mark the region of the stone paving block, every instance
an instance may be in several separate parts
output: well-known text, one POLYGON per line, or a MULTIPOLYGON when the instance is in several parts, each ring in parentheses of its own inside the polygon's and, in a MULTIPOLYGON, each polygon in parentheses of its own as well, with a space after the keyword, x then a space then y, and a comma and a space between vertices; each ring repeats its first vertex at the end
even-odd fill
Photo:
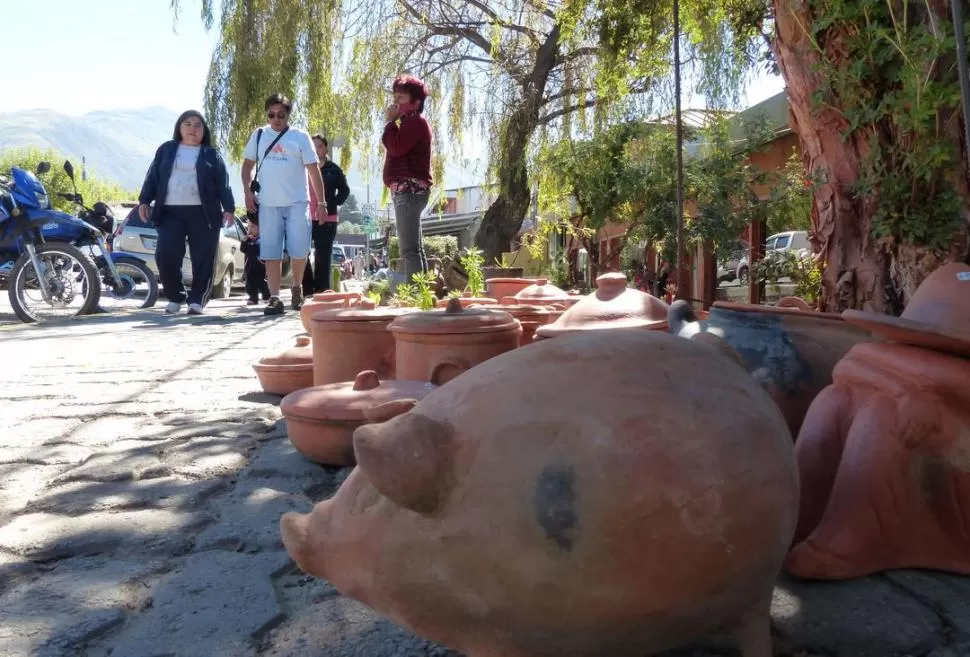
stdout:
POLYGON ((273 489, 256 480, 238 484, 232 491, 215 502, 213 513, 217 520, 198 535, 194 544, 197 551, 217 548, 251 552, 284 549, 279 527, 280 516, 287 511, 309 512, 313 506, 305 496, 273 489))
POLYGON ((99 511, 162 508, 189 510, 197 508, 212 496, 226 490, 230 483, 228 479, 198 480, 167 476, 163 477, 125 481, 75 481, 62 484, 34 497, 27 506, 29 512, 47 512, 74 516, 99 511))
POLYGON ((288 440, 282 439, 269 441, 254 454, 248 467, 240 474, 240 478, 254 478, 277 477, 297 481, 301 487, 324 480, 330 475, 324 467, 309 460, 296 451, 288 440))
POLYGON ((69 466, 63 465, 42 466, 24 463, 0 465, 0 527, 11 519, 17 514, 23 511, 32 498, 49 486, 54 479, 69 466))
POLYGON ((772 619, 777 630, 797 647, 833 655, 851 657, 908 657, 925 654, 942 644, 942 621, 935 612, 881 576, 839 582, 796 580, 783 575, 776 586, 772 607, 772 619))
POLYGON ((11 587, 18 580, 36 575, 40 572, 37 566, 34 562, 19 556, 7 553, 0 552, 0 595, 11 587))
POLYGON ((161 447, 155 444, 130 440, 121 440, 113 444, 101 448, 83 463, 61 475, 58 479, 59 482, 82 480, 99 481, 121 481, 162 476, 169 473, 160 460, 161 447))
POLYGON ((0 447, 0 465, 7 464, 63 465, 72 466, 83 463, 94 453, 91 448, 81 445, 75 445, 67 443, 55 443, 16 447, 0 447))
MULTIPOLYGON (((15 426, 0 428, 0 447, 5 448, 32 447, 58 439, 63 435, 80 426, 81 422, 77 418, 57 419, 44 418, 30 419, 24 415, 15 426)), ((2 449, 0 453, 0 458, 5 458, 7 449, 2 449)))
POLYGON ((143 418, 131 416, 108 416, 94 419, 83 423, 66 432, 63 436, 62 441, 71 443, 94 447, 109 445, 131 438, 138 433, 143 422, 143 418))
POLYGON ((167 509, 151 509, 134 511, 89 513, 78 517, 57 515, 41 512, 21 515, 3 527, 0 533, 0 549, 31 559, 43 561, 76 556, 89 556, 107 553, 128 554, 182 554, 191 547, 193 535, 213 519, 208 513, 167 509))
POLYGON ((152 590, 152 607, 130 621, 121 632, 88 650, 89 657, 101 657, 105 655, 133 657, 167 654, 183 657, 247 656, 255 654, 255 645, 263 633, 280 621, 281 614, 270 578, 276 572, 288 566, 290 560, 284 551, 251 555, 214 550, 192 554, 187 558, 182 569, 164 576, 152 590))
MULTIPOLYGON (((947 624, 953 636, 970 641, 970 577, 937 572, 902 570, 889 572, 884 575, 893 583, 909 593, 929 607, 935 610, 947 624)), ((969 651, 964 655, 970 655, 969 651)))
POLYGON ((164 563, 141 560, 121 560, 97 558, 84 558, 64 561, 42 576, 20 581, 0 597, 0 653, 6 657, 63 657, 76 652, 80 644, 105 633, 122 624, 127 610, 142 608, 149 596, 149 590, 138 582, 165 569, 164 563))

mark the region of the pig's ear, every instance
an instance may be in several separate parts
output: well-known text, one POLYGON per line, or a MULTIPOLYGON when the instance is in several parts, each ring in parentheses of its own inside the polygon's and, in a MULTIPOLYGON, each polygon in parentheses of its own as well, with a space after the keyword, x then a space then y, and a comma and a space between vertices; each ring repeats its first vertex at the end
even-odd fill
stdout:
POLYGON ((402 399, 387 402, 364 410, 364 416, 369 422, 376 423, 385 422, 397 416, 408 412, 417 405, 418 400, 412 399, 402 399))
POLYGON ((281 515, 280 526, 283 543, 287 550, 300 567, 304 570, 304 557, 309 550, 309 516, 293 512, 288 512, 281 515))
POLYGON ((418 413, 404 413, 385 423, 365 425, 356 430, 353 437, 354 449, 358 466, 381 494, 401 506, 420 513, 434 512, 450 488, 450 474, 453 433, 450 427, 418 413))

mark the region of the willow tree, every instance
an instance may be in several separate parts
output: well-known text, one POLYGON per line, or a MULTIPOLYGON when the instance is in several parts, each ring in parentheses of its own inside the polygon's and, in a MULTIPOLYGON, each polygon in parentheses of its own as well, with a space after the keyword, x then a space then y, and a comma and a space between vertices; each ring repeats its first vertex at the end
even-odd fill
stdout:
MULTIPOLYGON (((670 3, 657 2, 642 14, 630 16, 621 1, 597 0, 224 0, 218 16, 211 0, 202 0, 202 17, 208 27, 218 26, 220 39, 212 60, 207 93, 207 110, 214 119, 217 137, 237 158, 252 127, 262 122, 262 99, 276 89, 293 95, 311 127, 346 137, 349 148, 342 150, 342 165, 350 165, 351 151, 361 154, 367 167, 379 153, 378 138, 389 82, 399 72, 418 74, 429 82, 432 96, 427 106, 438 146, 434 172, 440 180, 447 159, 459 159, 464 135, 475 133, 488 144, 491 176, 498 194, 485 214, 476 238, 490 259, 508 248, 528 211, 531 199, 529 165, 539 139, 591 131, 630 108, 630 98, 659 89, 670 68, 670 3)), ((712 71, 709 96, 737 94, 742 66, 750 63, 746 37, 732 43, 724 8, 708 0, 683 0, 684 25, 701 67, 712 71)), ((762 0, 732 0, 739 5, 762 0)))

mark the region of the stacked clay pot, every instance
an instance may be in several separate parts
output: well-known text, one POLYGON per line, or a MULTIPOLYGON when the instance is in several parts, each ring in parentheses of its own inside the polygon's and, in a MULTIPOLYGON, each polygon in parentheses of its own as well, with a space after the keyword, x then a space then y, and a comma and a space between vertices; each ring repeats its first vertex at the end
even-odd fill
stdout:
POLYGON ((373 369, 382 378, 395 378, 394 337, 386 328, 395 319, 414 310, 410 308, 397 308, 377 307, 371 300, 363 300, 353 306, 332 310, 319 310, 313 314, 310 320, 312 339, 313 367, 313 384, 317 386, 326 384, 351 381, 360 372, 373 369))
POLYGON ((312 333, 311 324, 310 320, 315 313, 322 310, 345 308, 360 303, 362 296, 359 292, 333 292, 332 291, 315 294, 308 300, 305 301, 300 310, 301 321, 305 330, 312 333))
POLYGON ((518 321, 507 313, 483 308, 464 308, 458 299, 452 298, 445 309, 410 313, 397 318, 387 327, 394 334, 395 344, 396 376, 400 379, 426 381, 441 385, 481 362, 519 346, 522 328, 518 321))
POLYGON ((296 337, 294 346, 272 356, 262 358, 253 365, 261 386, 266 393, 277 395, 286 395, 290 393, 313 385, 313 357, 310 337, 302 335, 296 337))
POLYGON ((583 331, 625 328, 639 328, 651 330, 666 330, 668 307, 661 299, 627 286, 627 277, 621 273, 605 273, 596 278, 597 290, 566 310, 555 322, 538 328, 535 335, 537 340, 565 335, 583 331))
POLYGON ((368 411, 368 416, 388 420, 356 429, 353 444, 358 465, 331 499, 318 503, 308 515, 286 513, 280 521, 284 544, 302 571, 327 579, 340 593, 365 603, 397 624, 470 657, 641 656, 657 654, 704 637, 716 629, 738 638, 743 657, 771 657, 770 608, 775 582, 795 526, 799 493, 790 434, 773 401, 734 359, 706 346, 659 332, 619 329, 587 332, 544 341, 494 357, 413 404, 393 403, 368 411))
POLYGON ((538 328, 552 321, 554 311, 550 310, 549 307, 516 303, 512 304, 494 305, 484 306, 492 310, 506 312, 519 321, 522 327, 522 333, 519 346, 523 346, 531 343, 538 328))
POLYGON ((506 297, 511 297, 526 288, 535 283, 536 279, 520 278, 491 278, 485 280, 486 290, 485 295, 499 301, 506 297))
POLYGON ((474 297, 469 294, 459 297, 455 297, 439 299, 436 303, 436 308, 447 308, 448 305, 452 298, 457 299, 461 306, 465 308, 472 306, 480 306, 493 305, 497 304, 497 300, 490 297, 474 297))
POLYGON ((566 309, 577 302, 581 297, 576 297, 554 285, 550 284, 547 279, 541 278, 535 280, 531 285, 522 289, 513 296, 515 303, 530 305, 548 305, 557 304, 566 309))
POLYGON ((704 333, 703 340, 722 340, 738 355, 751 375, 765 387, 786 417, 793 436, 797 435, 809 406, 821 390, 831 383, 833 367, 856 344, 870 340, 868 333, 842 320, 839 315, 800 310, 796 308, 716 302, 712 307, 706 320, 696 321, 696 313, 681 300, 671 305, 669 316, 670 332, 688 338, 704 333))
POLYGON ((393 380, 382 380, 374 370, 360 371, 352 381, 309 387, 289 394, 281 400, 280 409, 286 419, 288 436, 295 449, 307 458, 323 465, 350 466, 355 464, 352 439, 354 430, 368 422, 365 416, 365 409, 388 402, 405 399, 420 400, 434 388, 433 384, 425 382, 393 380))

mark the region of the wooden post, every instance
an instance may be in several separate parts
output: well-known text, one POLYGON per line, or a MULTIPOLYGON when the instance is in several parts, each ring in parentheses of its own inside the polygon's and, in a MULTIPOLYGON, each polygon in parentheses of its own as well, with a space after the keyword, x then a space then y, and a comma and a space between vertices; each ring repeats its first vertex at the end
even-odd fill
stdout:
POLYGON ((713 250, 708 242, 703 242, 698 246, 699 260, 699 278, 700 286, 698 298, 702 300, 704 310, 709 309, 715 300, 715 294, 717 285, 716 260, 713 250))
POLYGON ((748 260, 748 304, 760 304, 764 296, 764 281, 757 280, 754 274, 756 264, 764 258, 765 252, 765 242, 767 235, 767 220, 759 220, 753 222, 750 227, 750 240, 748 260))

